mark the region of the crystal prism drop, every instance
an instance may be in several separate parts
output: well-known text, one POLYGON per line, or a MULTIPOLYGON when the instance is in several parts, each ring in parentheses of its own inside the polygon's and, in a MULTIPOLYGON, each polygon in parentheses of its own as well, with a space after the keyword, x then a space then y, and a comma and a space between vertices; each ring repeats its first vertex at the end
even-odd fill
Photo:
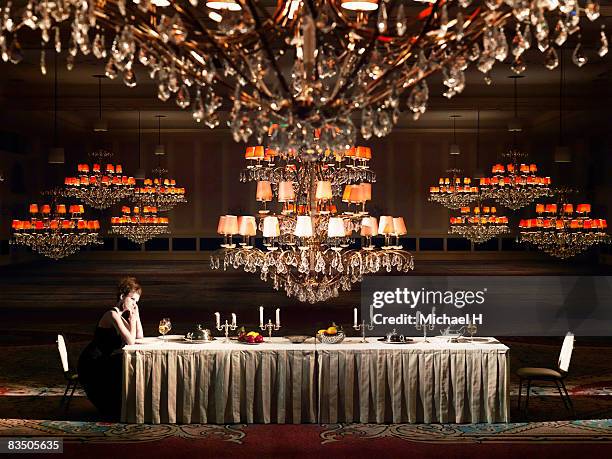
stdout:
POLYGON ((532 43, 533 39, 533 35, 532 35, 530 26, 531 25, 527 24, 523 32, 524 41, 526 48, 527 49, 531 48, 532 43))
POLYGON ((549 48, 550 44, 548 38, 544 38, 543 40, 538 41, 538 49, 542 52, 546 51, 549 48))
POLYGON ((486 73, 484 76, 484 81, 486 85, 491 85, 492 81, 492 79, 489 73, 486 73))
POLYGON ((550 30, 543 12, 540 16, 539 14, 536 24, 535 23, 536 30, 535 34, 538 41, 541 41, 548 37, 550 30))
POLYGON ((117 74, 117 72, 116 68, 114 64, 114 59, 110 58, 107 63, 105 67, 105 74, 107 78, 111 79, 111 80, 116 78, 117 74))
POLYGON ((526 65, 522 56, 518 56, 515 60, 511 65, 511 69, 514 73, 519 74, 523 73, 526 69, 526 65))
POLYGON ((517 24, 516 33, 512 41, 511 52, 516 57, 520 56, 527 48, 524 38, 520 30, 519 24, 517 24))
POLYGON ((177 105, 178 106, 183 109, 187 108, 190 104, 190 96, 189 91, 186 85, 184 84, 183 83, 177 93, 175 101, 177 105))
POLYGON ((402 4, 401 3, 398 9, 396 21, 396 27, 397 35, 402 37, 405 33, 407 29, 406 15, 405 12, 404 5, 402 4))
POLYGON ((464 34, 464 20, 463 15, 461 11, 459 11, 456 16, 456 26, 455 24, 456 38, 457 40, 461 40, 463 38, 464 34))
POLYGON ((66 58, 66 67, 68 71, 69 71, 73 70, 74 66, 75 57, 71 54, 68 54, 66 58))
POLYGON ((608 52, 609 48, 608 44, 608 40, 604 30, 604 27, 602 25, 602 29, 600 32, 600 37, 601 35, 600 42, 601 44, 599 49, 598 50, 598 54, 600 57, 604 57, 608 52))
POLYGON ((165 82, 163 82, 163 81, 159 83, 158 88, 158 98, 162 101, 167 101, 170 97, 171 94, 169 89, 165 82))
POLYGON ((204 117, 204 106, 202 101, 200 88, 198 86, 194 102, 192 109, 192 115, 193 119, 197 122, 201 122, 204 117))
POLYGON ((448 28, 448 13, 446 1, 442 6, 440 13, 440 20, 439 18, 440 24, 440 28, 442 32, 446 32, 448 28))
POLYGON ((11 63, 16 64, 20 63, 22 61, 23 57, 21 47, 16 37, 14 37, 11 43, 11 45, 8 52, 9 59, 11 63))
POLYGON ((380 3, 377 20, 377 27, 378 31, 380 34, 384 34, 387 30, 387 24, 388 18, 385 1, 384 0, 380 2, 380 3))
POLYGON ((131 67, 126 69, 123 73, 123 81, 125 85, 131 88, 131 87, 135 87, 137 84, 135 73, 131 67))
POLYGON ((579 42, 575 48, 572 55, 572 60, 577 67, 581 67, 587 63, 588 59, 584 53, 581 43, 579 42))
POLYGON ((474 43, 470 49, 468 56, 468 59, 473 62, 477 60, 480 56, 480 48, 478 44, 479 43, 474 43))
POLYGON ((61 53, 61 42, 60 31, 59 27, 55 27, 55 51, 59 53, 60 51, 61 53))
POLYGON ((42 75, 46 75, 47 74, 46 61, 46 53, 45 49, 42 49, 41 51, 40 62, 40 68, 42 75))
POLYGON ((600 17, 600 8, 599 1, 597 0, 588 0, 585 6, 584 10, 586 15, 590 21, 593 21, 600 17))
POLYGON ((558 20, 556 27, 556 30, 557 34, 555 38, 555 42, 558 46, 562 46, 565 42, 567 39, 568 34, 567 29, 565 25, 562 20, 558 20))
POLYGON ((559 62, 557 53, 554 47, 549 47, 544 56, 544 64, 547 69, 552 70, 556 68, 558 66, 559 62))

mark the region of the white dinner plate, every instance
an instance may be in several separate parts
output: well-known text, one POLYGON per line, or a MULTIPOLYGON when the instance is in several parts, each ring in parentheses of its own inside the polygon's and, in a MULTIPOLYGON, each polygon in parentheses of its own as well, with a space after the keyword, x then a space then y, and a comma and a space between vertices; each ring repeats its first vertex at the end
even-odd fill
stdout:
POLYGON ((156 337, 144 337, 142 338, 138 338, 135 340, 135 344, 149 344, 158 343, 159 341, 160 340, 156 337))
POLYGON ((159 338, 158 339, 166 341, 176 341, 180 340, 181 341, 184 339, 185 335, 164 335, 166 336, 161 335, 157 337, 159 338))
POLYGON ((472 337, 474 338, 467 337, 463 337, 458 339, 458 342, 464 342, 478 344, 484 344, 495 343, 499 342, 494 338, 486 337, 472 337))
POLYGON ((214 337, 209 340, 204 340, 192 339, 184 338, 184 341, 188 343, 197 344, 205 344, 213 342, 216 338, 215 339, 214 337))

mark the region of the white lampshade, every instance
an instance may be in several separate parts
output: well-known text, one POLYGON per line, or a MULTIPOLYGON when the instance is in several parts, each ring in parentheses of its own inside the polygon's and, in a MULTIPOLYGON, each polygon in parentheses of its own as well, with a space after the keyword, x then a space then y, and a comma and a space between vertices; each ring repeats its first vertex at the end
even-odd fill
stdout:
POLYGON ((60 147, 54 147, 49 150, 48 161, 49 164, 64 164, 65 160, 65 157, 64 148, 60 147))
POLYGON ((394 217, 393 220, 394 234, 398 236, 401 236, 407 234, 407 231, 403 217, 394 217))
POLYGON ((273 196, 272 193, 271 183, 268 181, 258 181, 257 183, 256 196, 256 200, 262 202, 271 201, 273 196))
POLYGON ((521 120, 517 117, 515 117, 509 121, 508 126, 507 128, 509 132, 521 132, 522 130, 522 125, 521 120))
POLYGON ((223 215, 219 217, 219 219, 217 231, 218 234, 222 234, 224 235, 227 233, 224 233, 225 229, 225 223, 226 217, 227 216, 223 215))
POLYGON ((312 220, 310 216, 297 216, 296 226, 294 231, 294 235, 298 237, 303 237, 305 238, 312 237, 313 231, 312 220))
POLYGON ((225 218, 226 216, 224 223, 224 234, 228 234, 232 235, 234 234, 238 234, 238 221, 237 216, 233 215, 226 215, 225 218))
POLYGON ((332 191, 331 182, 327 181, 318 181, 316 187, 315 198, 320 201, 328 200, 332 199, 332 191))
POLYGON ((255 236, 257 230, 255 217, 251 216, 242 216, 239 220, 239 234, 243 236, 255 236))
POLYGON ((263 236, 267 238, 272 238, 280 236, 280 230, 278 218, 273 216, 266 216, 263 221, 263 236))
POLYGON ((343 219, 338 217, 333 217, 329 219, 328 228, 328 237, 332 238, 337 237, 346 237, 346 232, 343 219))
POLYGON ((103 119, 99 119, 94 122, 93 129, 94 132, 107 132, 108 128, 107 121, 103 119))
POLYGON ((376 217, 364 217, 361 222, 361 236, 368 236, 372 237, 378 235, 378 223, 376 217))
POLYGON ((293 183, 289 181, 283 181, 279 183, 278 198, 278 202, 291 202, 295 201, 295 192, 293 187, 293 183))
POLYGON ((378 233, 381 234, 385 235, 392 234, 394 233, 393 218, 394 217, 388 216, 382 216, 381 215, 378 229, 378 233))
POLYGON ((158 144, 155 148, 154 154, 158 156, 163 156, 166 154, 165 150, 165 146, 162 144, 158 144))
POLYGON ((450 145, 449 150, 449 154, 452 155, 459 155, 460 153, 460 148, 458 144, 454 144, 454 143, 450 145))

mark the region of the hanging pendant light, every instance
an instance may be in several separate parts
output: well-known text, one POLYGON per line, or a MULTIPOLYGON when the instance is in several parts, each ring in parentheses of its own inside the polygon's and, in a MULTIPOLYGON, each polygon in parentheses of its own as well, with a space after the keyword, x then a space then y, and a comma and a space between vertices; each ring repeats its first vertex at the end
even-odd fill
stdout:
POLYGON ((521 75, 513 75, 508 77, 514 80, 513 86, 514 84, 514 115, 508 124, 508 132, 522 132, 522 124, 520 119, 518 116, 517 99, 518 101, 517 92, 517 80, 524 77, 521 75))
POLYGON ((161 142, 161 119, 167 117, 164 115, 155 115, 158 120, 158 142, 155 148, 154 154, 159 156, 163 156, 167 153, 165 151, 165 147, 161 142))
POLYGON ((101 83, 103 78, 107 76, 98 74, 93 76, 98 79, 98 87, 99 111, 98 109, 99 116, 98 120, 95 121, 93 127, 94 132, 107 132, 108 128, 107 122, 102 117, 102 92, 101 83))
POLYGON ((367 11, 375 11, 378 7, 378 0, 342 0, 341 3, 342 8, 346 9, 346 10, 362 12, 367 11))
POLYGON ((65 155, 64 148, 59 146, 58 137, 58 78, 57 57, 57 53, 55 53, 54 66, 54 126, 53 147, 49 150, 48 161, 49 164, 64 164, 65 160, 65 155))
POLYGON ((456 141, 456 119, 462 117, 459 115, 452 115, 450 116, 453 120, 453 143, 450 145, 449 150, 449 154, 452 155, 458 155, 460 154, 460 150, 459 146, 456 141))
POLYGON ((484 170, 480 166, 480 108, 477 108, 477 116, 476 139, 476 168, 474 174, 474 179, 480 179, 485 177, 484 170))
POLYGON ((564 145, 563 134, 563 107, 564 85, 564 74, 565 72, 563 58, 563 49, 561 46, 559 49, 560 84, 559 101, 559 142, 555 149, 554 156, 554 161, 557 163, 567 163, 572 162, 570 148, 566 145, 564 145))
POLYGON ((139 165, 134 176, 135 180, 145 180, 145 171, 142 167, 141 162, 141 113, 139 109, 138 114, 138 155, 139 165))

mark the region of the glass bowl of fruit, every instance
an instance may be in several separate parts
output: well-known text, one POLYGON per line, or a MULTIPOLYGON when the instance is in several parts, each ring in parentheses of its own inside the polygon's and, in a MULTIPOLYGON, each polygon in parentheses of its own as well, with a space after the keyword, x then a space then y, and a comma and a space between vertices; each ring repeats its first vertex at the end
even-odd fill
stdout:
POLYGON ((331 326, 325 329, 318 330, 316 336, 319 341, 324 344, 336 344, 340 343, 345 339, 345 335, 341 327, 337 326, 336 324, 332 324, 331 326))
POLYGON ((258 332, 254 331, 247 332, 241 332, 238 336, 238 341, 243 344, 252 345, 259 344, 263 342, 264 340, 263 336, 258 332))

